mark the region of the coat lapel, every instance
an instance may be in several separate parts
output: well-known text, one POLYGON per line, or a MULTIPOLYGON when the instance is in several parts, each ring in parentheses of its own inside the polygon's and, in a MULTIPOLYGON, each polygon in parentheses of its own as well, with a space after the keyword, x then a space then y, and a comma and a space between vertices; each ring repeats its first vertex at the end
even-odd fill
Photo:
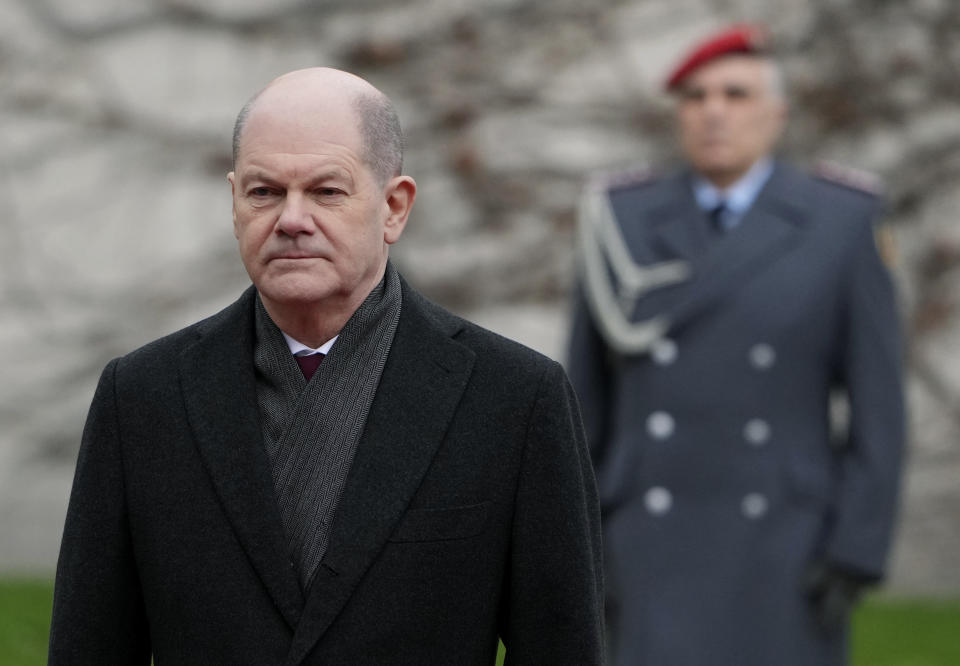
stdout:
POLYGON ((292 629, 299 623, 303 600, 295 573, 291 565, 259 423, 253 363, 254 330, 253 313, 254 290, 251 286, 238 301, 205 324, 199 340, 184 351, 181 359, 180 378, 189 420, 202 458, 238 539, 281 613, 292 629))
POLYGON ((427 314, 429 306, 403 282, 403 300, 400 320, 386 365, 336 513, 328 550, 313 580, 301 621, 297 629, 286 663, 291 666, 302 662, 345 605, 364 574, 384 545, 420 484, 441 442, 471 374, 475 356, 472 351, 451 339, 459 327, 453 318, 442 321, 427 314))
POLYGON ((778 165, 764 188, 737 228, 715 242, 694 266, 694 279, 685 293, 667 313, 673 329, 679 328, 717 303, 725 296, 742 286, 745 281, 757 278, 761 271, 773 264, 801 239, 804 216, 802 177, 785 166, 778 165))

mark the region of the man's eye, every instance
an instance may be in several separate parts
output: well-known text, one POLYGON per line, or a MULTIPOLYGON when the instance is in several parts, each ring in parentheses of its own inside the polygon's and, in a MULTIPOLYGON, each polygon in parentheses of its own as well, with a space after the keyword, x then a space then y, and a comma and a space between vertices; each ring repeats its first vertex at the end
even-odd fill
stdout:
POLYGON ((326 197, 336 196, 342 194, 342 191, 336 188, 328 187, 324 187, 318 188, 315 191, 319 196, 326 197))
POLYGON ((729 99, 744 99, 750 96, 750 93, 748 89, 742 87, 738 87, 730 87, 725 90, 726 97, 729 99))
POLYGON ((265 197, 271 195, 271 190, 267 187, 255 187, 250 190, 249 193, 251 196, 258 197, 265 197))

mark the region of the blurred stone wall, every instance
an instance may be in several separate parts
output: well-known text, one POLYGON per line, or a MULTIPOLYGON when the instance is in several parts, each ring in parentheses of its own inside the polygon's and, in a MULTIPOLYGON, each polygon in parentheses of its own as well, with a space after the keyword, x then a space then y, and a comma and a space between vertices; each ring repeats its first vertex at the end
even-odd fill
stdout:
POLYGON ((233 115, 252 93, 283 71, 320 64, 348 69, 368 78, 396 101, 408 138, 407 170, 421 186, 413 218, 393 257, 410 280, 438 302, 560 359, 566 335, 566 299, 573 272, 574 205, 584 176, 592 170, 640 164, 666 170, 674 162, 669 107, 658 86, 666 70, 691 41, 732 20, 763 20, 774 30, 790 83, 794 115, 782 152, 805 165, 828 159, 878 174, 886 183, 899 257, 895 268, 910 345, 911 455, 891 591, 908 594, 960 593, 960 374, 958 297, 960 229, 954 220, 960 200, 960 4, 942 0, 542 0, 0 0, 0 230, 0 368, 0 570, 50 572, 54 564, 80 431, 99 371, 110 358, 225 306, 247 283, 232 237, 228 172, 233 115))

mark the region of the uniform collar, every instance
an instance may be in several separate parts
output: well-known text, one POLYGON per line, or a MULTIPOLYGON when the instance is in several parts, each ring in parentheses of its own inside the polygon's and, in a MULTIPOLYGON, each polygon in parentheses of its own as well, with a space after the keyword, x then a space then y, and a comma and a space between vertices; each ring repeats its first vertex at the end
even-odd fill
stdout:
POLYGON ((712 210, 722 203, 732 213, 737 216, 742 216, 752 205, 773 172, 773 161, 769 158, 763 158, 758 161, 736 182, 728 188, 724 189, 719 188, 700 176, 695 174, 693 180, 694 195, 698 205, 704 211, 712 210))

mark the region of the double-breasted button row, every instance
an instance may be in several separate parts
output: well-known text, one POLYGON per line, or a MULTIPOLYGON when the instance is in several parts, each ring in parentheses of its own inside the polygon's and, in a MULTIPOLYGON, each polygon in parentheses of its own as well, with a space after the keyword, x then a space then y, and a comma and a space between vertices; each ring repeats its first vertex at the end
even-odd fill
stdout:
MULTIPOLYGON (((648 414, 646 421, 646 429, 649 436, 657 440, 665 440, 670 438, 676 430, 676 423, 674 418, 669 412, 658 410, 648 414)), ((768 422, 758 417, 747 421, 743 428, 743 438, 751 445, 755 447, 761 447, 767 444, 771 437, 772 429, 768 422)))
MULTIPOLYGON (((674 507, 674 496, 668 488, 657 485, 647 489, 643 497, 643 504, 649 514, 659 517, 666 516, 674 507)), ((645 425, 647 433, 652 439, 664 441, 672 437, 675 433, 677 425, 675 419, 668 411, 656 410, 647 415, 645 425)), ((743 426, 742 432, 744 440, 752 447, 760 448, 768 444, 772 436, 772 426, 763 418, 751 418, 743 426)), ((753 345, 748 349, 747 358, 750 367, 759 372, 769 371, 775 365, 777 358, 776 350, 769 344, 760 342, 753 345)), ((740 503, 740 512, 746 519, 755 520, 763 518, 769 510, 769 501, 764 494, 757 492, 749 492, 742 497, 740 503)), ((674 363, 680 354, 677 342, 668 338, 661 338, 652 344, 650 351, 651 362, 659 366, 668 366, 674 363)))
MULTIPOLYGON (((662 517, 669 513, 673 506, 674 500, 670 490, 662 486, 654 486, 647 489, 643 498, 644 505, 649 514, 658 517, 662 517)), ((760 492, 752 492, 743 496, 740 507, 742 515, 747 519, 756 520, 763 518, 768 513, 769 505, 767 497, 760 492)))
MULTIPOLYGON (((679 346, 675 340, 663 337, 653 342, 650 348, 650 357, 654 364, 661 366, 669 366, 677 360, 679 355, 679 346)), ((760 342, 753 345, 749 348, 747 356, 750 366, 759 371, 769 370, 775 365, 777 356, 775 348, 767 343, 760 342)))

